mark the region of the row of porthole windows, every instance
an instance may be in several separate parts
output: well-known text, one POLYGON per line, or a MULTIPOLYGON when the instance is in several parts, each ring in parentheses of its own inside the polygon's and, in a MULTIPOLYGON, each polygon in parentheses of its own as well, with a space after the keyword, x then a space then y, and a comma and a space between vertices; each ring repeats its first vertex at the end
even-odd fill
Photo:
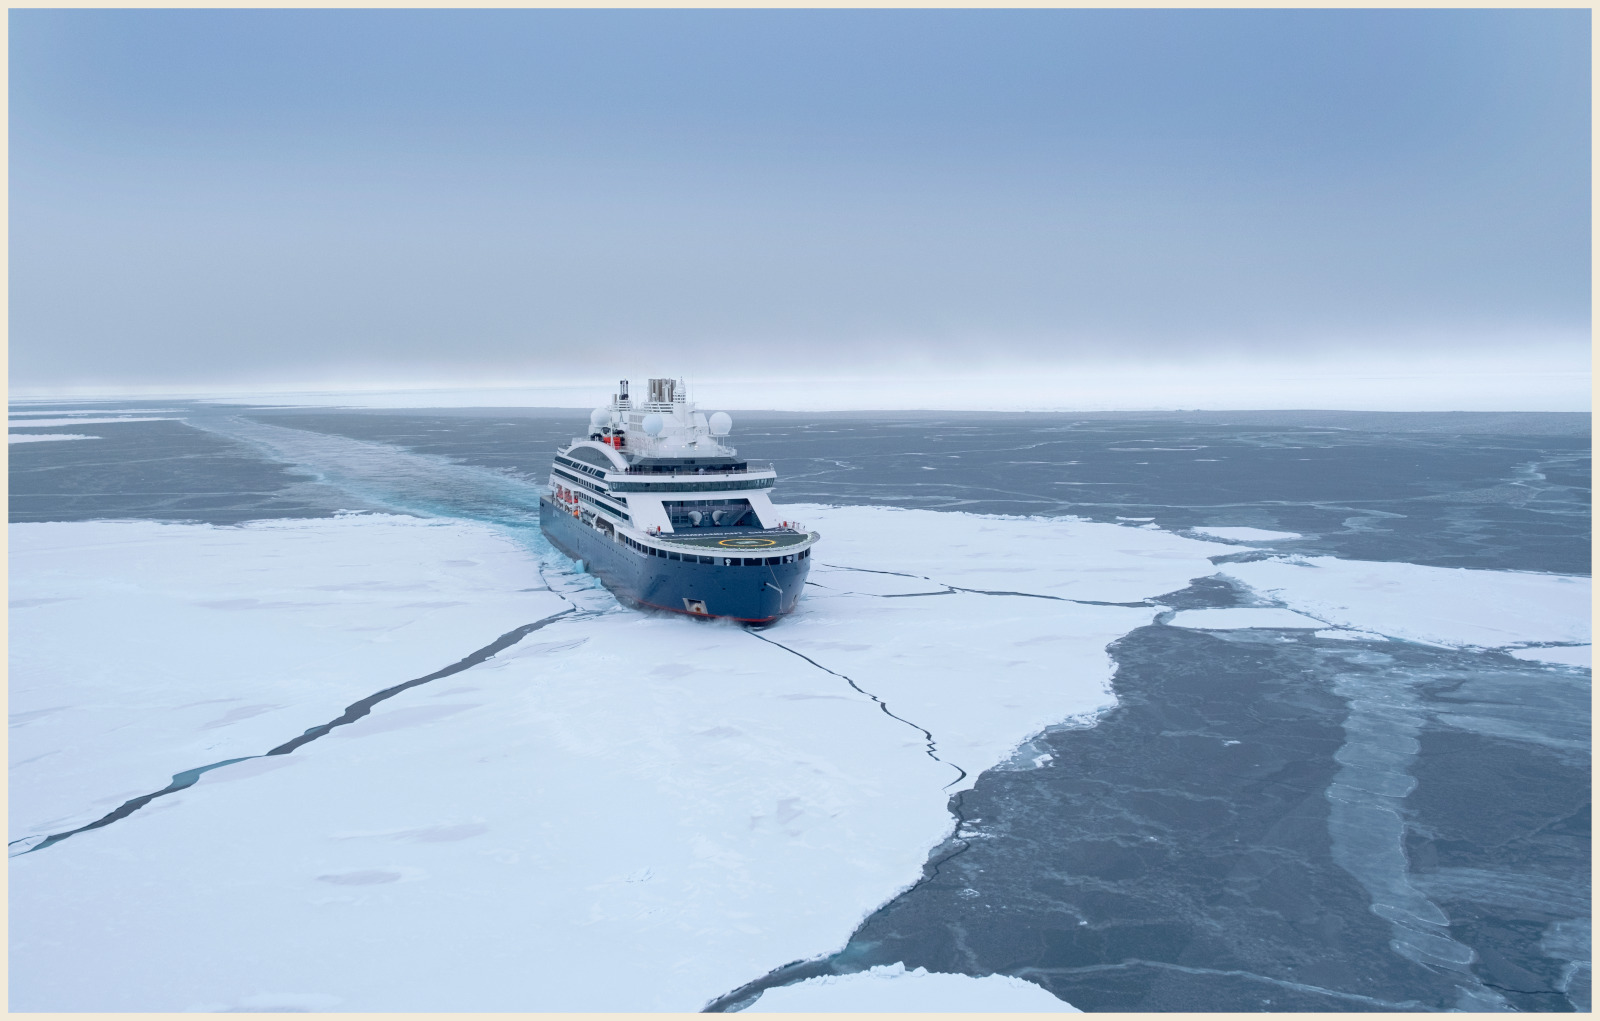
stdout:
POLYGON ((621 536, 621 541, 643 555, 661 557, 672 560, 712 565, 733 566, 775 566, 781 564, 793 563, 809 558, 809 549, 793 554, 761 558, 715 557, 673 552, 647 546, 625 536, 621 536))

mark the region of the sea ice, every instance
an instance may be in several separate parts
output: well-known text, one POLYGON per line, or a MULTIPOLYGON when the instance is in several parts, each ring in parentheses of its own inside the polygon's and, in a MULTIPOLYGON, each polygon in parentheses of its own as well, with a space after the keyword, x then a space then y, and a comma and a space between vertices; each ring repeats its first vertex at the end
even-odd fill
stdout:
POLYGON ((308 522, 259 522, 240 527, 132 522, 22 523, 10 525, 10 836, 61 831, 96 819, 128 797, 159 789, 179 770, 260 752, 336 715, 348 702, 447 665, 508 630, 566 608, 542 586, 523 549, 487 525, 389 516, 351 517, 308 522))
MULTIPOLYGON (((783 963, 837 949, 863 916, 916 879, 927 851, 950 832, 947 798, 1043 727, 1113 705, 1107 643, 1154 618, 1159 608, 1071 602, 1137 602, 1210 572, 1211 544, 1115 526, 820 506, 794 510, 825 534, 817 577, 853 588, 810 588, 797 613, 763 632, 621 610, 565 617, 473 670, 404 693, 277 762, 248 758, 109 825, 13 860, 13 1006, 19 1009, 181 1009, 195 1005, 248 1007, 263 989, 336 997, 343 1010, 693 1009, 783 963), (323 876, 385 878, 336 884, 323 876)), ((189 768, 261 752, 322 722, 359 697, 436 669, 566 604, 541 586, 538 559, 487 526, 375 516, 228 527, 108 523, 13 525, 14 703, 13 838, 78 826, 189 768)))
POLYGON ((1251 527, 1197 527, 1189 530, 1196 533, 1226 540, 1252 541, 1290 540, 1302 538, 1301 533, 1274 531, 1251 527))
POLYGON ((1178 611, 1169 622, 1173 626, 1209 630, 1225 630, 1246 628, 1313 629, 1326 627, 1323 622, 1286 609, 1267 607, 1238 607, 1189 609, 1178 611))
POLYGON ((1313 637, 1345 641, 1382 641, 1387 639, 1381 634, 1344 629, 1328 629, 1315 631, 1313 637))
POLYGON ((981 978, 947 973, 930 973, 921 967, 908 972, 902 962, 852 974, 820 977, 768 990, 743 1012, 982 1012, 1078 1012, 1074 1008, 1036 984, 1012 976, 990 975, 981 978))
POLYGON ((8 444, 95 439, 100 439, 101 437, 83 434, 30 434, 8 433, 8 444))
POLYGON ((1490 648, 1529 642, 1585 643, 1590 640, 1591 579, 1575 576, 1435 567, 1404 563, 1352 561, 1324 556, 1292 560, 1277 559, 1221 565, 1220 572, 1307 614, 1345 628, 1375 632, 1392 637, 1447 646, 1490 648))
POLYGON ((10 418, 8 424, 13 427, 54 427, 133 422, 173 420, 171 416, 144 417, 124 417, 84 417, 34 418, 10 418))
POLYGON ((168 408, 103 409, 99 408, 88 410, 74 411, 57 408, 46 410, 17 410, 14 405, 8 416, 13 421, 30 417, 113 416, 147 416, 179 413, 184 409, 168 408))
MULTIPOLYGON (((260 753, 332 719, 355 700, 453 663, 515 628, 571 610, 477 667, 403 692, 287 755, 232 763, 112 824, 11 859, 12 1010, 221 1010, 328 1004, 355 1011, 694 1010, 780 965, 836 951, 866 915, 917 879, 929 849, 951 833, 948 798, 1046 727, 1090 718, 1114 703, 1107 644, 1164 611, 1148 600, 1217 570, 1206 558, 1235 548, 1158 531, 1080 521, 816 506, 784 508, 822 532, 813 581, 795 614, 762 631, 623 609, 528 529, 373 515, 233 527, 106 522, 12 525, 12 839, 75 828, 188 769, 260 753)), ((973 1009, 1025 1009, 1013 984, 951 978, 973 1009)), ((948 977, 911 975, 885 983, 908 991, 948 977)), ((1283 583, 1286 603, 1325 588, 1283 583)))
POLYGON ((1237 552, 1234 546, 1186 538, 1169 532, 1065 518, 1023 518, 883 508, 837 508, 799 504, 790 509, 825 536, 815 555, 817 563, 893 572, 979 592, 1017 592, 1060 599, 1135 603, 1185 586, 1193 579, 1217 571, 1206 557, 1237 552))
POLYGON ((1590 669, 1592 665, 1592 645, 1537 647, 1511 650, 1508 655, 1523 660, 1579 667, 1590 669))

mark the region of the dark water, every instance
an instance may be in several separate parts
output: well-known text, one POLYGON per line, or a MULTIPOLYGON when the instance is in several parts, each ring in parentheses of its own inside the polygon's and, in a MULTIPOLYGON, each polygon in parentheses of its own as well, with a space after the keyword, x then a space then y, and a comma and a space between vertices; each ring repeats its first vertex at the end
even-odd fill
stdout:
MULTIPOLYGON (((234 523, 252 519, 326 516, 344 508, 359 509, 360 504, 339 491, 317 485, 311 472, 263 459, 260 454, 238 443, 175 420, 26 428, 13 424, 12 433, 85 433, 97 439, 13 444, 9 449, 10 521, 132 519, 234 523)), ((107 408, 137 409, 141 404, 120 402, 107 408)), ((171 402, 145 405, 153 409, 173 409, 171 402)))
POLYGON ((1350 643, 1259 632, 1216 635, 1150 626, 1116 644, 1118 707, 1091 729, 1047 733, 1031 744, 1054 758, 1041 770, 992 770, 952 805, 966 823, 932 858, 920 886, 870 917, 843 952, 809 972, 851 971, 898 961, 935 971, 1015 975, 1036 982, 1085 1011, 1587 1010, 1589 1001, 1589 686, 1587 674, 1545 669, 1514 660, 1389 643, 1350 643), (1403 798, 1358 793, 1355 812, 1334 813, 1342 782, 1374 770, 1361 745, 1374 737, 1397 744, 1416 738, 1414 760, 1380 771, 1389 784, 1409 774, 1416 788, 1403 798), (1354 722, 1349 693, 1365 685, 1387 693, 1396 712, 1354 722), (1397 924, 1371 910, 1389 900, 1408 910, 1397 924), (1458 716, 1463 707, 1516 734, 1458 716))
MULTIPOLYGON (((1174 530, 1203 525, 1244 525, 1303 534, 1294 551, 1434 565, 1587 574, 1590 569, 1590 445, 1587 415, 1299 415, 1196 415, 1194 420, 1133 420, 1048 414, 1010 415, 811 416, 739 413, 734 434, 745 455, 773 461, 780 477, 779 501, 866 504, 1003 514, 1076 515, 1100 521, 1137 516, 1174 530)), ((539 416, 288 413, 272 413, 270 421, 386 443, 543 479, 552 447, 585 425, 581 414, 539 416)))
MULTIPOLYGON (((779 472, 778 501, 865 504, 1004 514, 1075 515, 1100 521, 1143 517, 1174 531, 1202 525, 1244 525, 1303 534, 1284 550, 1435 565, 1588 574, 1590 569, 1590 441, 1587 415, 1284 413, 1194 413, 1182 419, 1039 414, 1001 415, 739 413, 734 434, 744 455, 773 461, 779 472)), ((198 428, 168 422, 84 427, 103 439, 12 446, 12 520, 120 516, 232 523, 247 517, 306 516, 352 507, 353 496, 317 484, 314 471, 262 461, 260 453, 198 428)), ((586 425, 582 412, 542 409, 484 409, 412 412, 247 409, 183 405, 195 426, 243 414, 253 420, 385 444, 543 482, 552 449, 586 425)))
MULTIPOLYGON (((1155 624, 1115 644, 1117 707, 1092 728, 1052 730, 1034 739, 1017 761, 1050 754, 1046 766, 993 768, 950 804, 959 832, 931 855, 921 883, 871 916, 838 955, 760 977, 716 1006, 741 1007, 765 985, 902 961, 910 968, 1027 977, 1084 1010, 1587 1010, 1590 951, 1590 672, 1396 642, 1334 642, 1295 632, 1201 633, 1155 624)), ((1275 550, 1439 565, 1589 574, 1590 545, 1588 417, 1274 413, 1147 416, 793 415, 737 413, 735 435, 744 455, 777 463, 779 502, 855 503, 1013 514, 1071 514, 1099 520, 1148 517, 1166 529, 1242 524, 1303 534, 1275 550)), ((184 406, 189 426, 173 422, 42 429, 92 433, 105 439, 12 446, 12 520, 130 517, 221 522, 368 507, 519 522, 528 482, 542 481, 552 449, 584 424, 582 411, 358 412, 184 406)), ((1174 607, 1236 605, 1252 597, 1215 578, 1163 598, 1174 607)))

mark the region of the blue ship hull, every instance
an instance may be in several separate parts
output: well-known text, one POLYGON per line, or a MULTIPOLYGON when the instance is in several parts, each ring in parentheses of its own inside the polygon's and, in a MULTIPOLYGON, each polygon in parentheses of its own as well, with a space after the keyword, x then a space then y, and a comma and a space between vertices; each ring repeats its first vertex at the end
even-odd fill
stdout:
POLYGON ((681 561, 645 555, 597 531, 546 499, 541 498, 540 519, 542 532, 560 552, 582 563, 622 600, 637 606, 705 617, 724 617, 752 623, 766 623, 794 610, 810 567, 809 557, 792 563, 728 565, 681 561))

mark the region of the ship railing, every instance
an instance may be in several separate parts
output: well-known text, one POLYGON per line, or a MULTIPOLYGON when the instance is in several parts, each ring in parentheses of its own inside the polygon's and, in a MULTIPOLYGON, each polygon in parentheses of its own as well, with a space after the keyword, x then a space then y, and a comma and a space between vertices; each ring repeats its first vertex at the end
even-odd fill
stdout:
POLYGON ((626 469, 625 474, 659 478, 668 478, 709 474, 716 475, 736 475, 740 474, 775 471, 774 463, 770 462, 747 462, 745 467, 733 469, 709 468, 682 466, 671 472, 647 470, 636 466, 631 466, 626 469))

